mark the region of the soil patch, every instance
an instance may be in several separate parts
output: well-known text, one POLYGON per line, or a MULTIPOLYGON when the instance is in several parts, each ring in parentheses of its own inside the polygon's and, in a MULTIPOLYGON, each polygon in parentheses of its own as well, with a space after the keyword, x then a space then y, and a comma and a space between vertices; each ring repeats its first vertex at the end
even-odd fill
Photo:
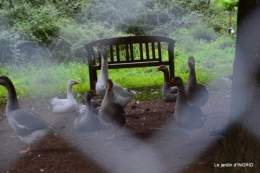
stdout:
MULTIPOLYGON (((0 116, 0 172, 9 173, 25 172, 76 173, 105 173, 109 172, 118 173, 147 173, 192 172, 194 173, 203 172, 207 162, 212 159, 217 149, 220 145, 217 138, 207 135, 209 131, 227 122, 230 108, 230 97, 227 95, 215 95, 210 97, 207 105, 203 106, 202 110, 207 117, 207 121, 198 136, 191 141, 192 145, 184 146, 185 140, 183 134, 177 129, 172 116, 175 103, 167 103, 160 100, 152 102, 148 101, 142 101, 129 104, 126 109, 127 115, 127 122, 124 127, 119 130, 116 138, 110 141, 106 139, 113 134, 114 129, 110 128, 105 128, 101 130, 90 132, 74 131, 73 124, 76 116, 75 113, 59 114, 53 114, 47 99, 24 100, 20 101, 21 107, 35 111, 39 114, 47 121, 56 127, 36 145, 33 148, 32 152, 23 155, 17 152, 24 149, 28 146, 21 141, 8 123, 5 116, 0 116)), ((4 105, 0 109, 1 115, 3 115, 5 110, 4 105)))

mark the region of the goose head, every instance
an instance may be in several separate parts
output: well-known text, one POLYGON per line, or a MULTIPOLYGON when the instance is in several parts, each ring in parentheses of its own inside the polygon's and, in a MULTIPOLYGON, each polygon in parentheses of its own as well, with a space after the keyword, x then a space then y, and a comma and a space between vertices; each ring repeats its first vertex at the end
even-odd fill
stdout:
POLYGON ((73 85, 80 84, 76 81, 71 79, 71 80, 68 81, 67 86, 67 99, 74 100, 75 100, 75 99, 72 93, 72 89, 73 85))
POLYGON ((195 66, 195 60, 193 56, 190 56, 188 59, 188 65, 191 66, 195 66))
POLYGON ((100 53, 103 58, 106 57, 107 57, 107 50, 105 46, 98 43, 97 42, 97 47, 100 53))
POLYGON ((111 79, 107 79, 106 82, 106 88, 109 90, 113 88, 113 83, 111 79))
POLYGON ((168 70, 168 69, 165 65, 161 65, 157 67, 157 71, 161 71, 164 72, 168 70))
POLYGON ((0 76, 0 85, 4 86, 8 91, 8 101, 7 108, 10 109, 19 108, 19 106, 18 102, 15 88, 11 80, 6 76, 0 76), (12 107, 9 107, 10 106, 12 107))
POLYGON ((98 96, 95 91, 91 90, 87 91, 85 94, 85 98, 91 100, 93 97, 98 96))
POLYGON ((177 86, 183 86, 183 82, 181 78, 179 77, 175 77, 171 79, 170 82, 171 85, 179 87, 177 86))
POLYGON ((0 76, 0 85, 5 86, 3 87, 8 87, 8 85, 11 81, 10 80, 7 76, 0 76))
POLYGON ((78 84, 80 83, 76 81, 71 79, 71 80, 68 81, 68 86, 72 86, 76 84, 78 84))

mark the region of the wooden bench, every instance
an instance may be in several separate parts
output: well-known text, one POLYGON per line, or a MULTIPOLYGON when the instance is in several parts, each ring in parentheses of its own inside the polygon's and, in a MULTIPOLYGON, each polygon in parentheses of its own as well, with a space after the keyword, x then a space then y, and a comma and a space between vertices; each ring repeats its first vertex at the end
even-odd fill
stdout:
POLYGON ((95 83, 97 80, 97 70, 101 70, 100 55, 97 49, 97 43, 106 46, 108 51, 108 68, 111 69, 126 68, 143 67, 164 65, 168 65, 169 69, 170 77, 174 77, 174 47, 175 41, 174 39, 162 36, 128 36, 126 37, 120 37, 104 39, 94 41, 89 43, 84 46, 87 52, 89 71, 90 88, 94 90, 95 88, 95 83), (167 60, 162 60, 162 54, 163 52, 168 54, 167 60))

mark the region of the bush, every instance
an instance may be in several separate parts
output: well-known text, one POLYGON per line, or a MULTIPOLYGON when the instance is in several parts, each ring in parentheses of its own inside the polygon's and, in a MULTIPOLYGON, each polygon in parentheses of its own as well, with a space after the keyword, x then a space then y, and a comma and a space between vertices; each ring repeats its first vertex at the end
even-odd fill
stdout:
POLYGON ((218 48, 223 50, 227 48, 233 48, 234 50, 235 46, 235 40, 229 37, 223 37, 225 36, 221 37, 218 41, 218 48))
POLYGON ((193 23, 198 20, 188 20, 193 18, 191 17, 187 17, 185 22, 179 22, 183 16, 192 16, 192 15, 182 8, 168 0, 150 0, 146 1, 142 0, 140 1, 136 0, 132 1, 102 0, 97 0, 91 2, 88 7, 82 11, 77 18, 80 22, 91 21, 96 21, 107 22, 115 26, 115 29, 124 32, 128 34, 141 35, 164 35, 168 34, 174 30, 181 25, 186 27, 185 23, 193 23))
POLYGON ((28 38, 18 32, 14 32, 6 30, 0 32, 0 47, 1 47, 0 51, 1 59, 1 63, 8 63, 18 65, 24 65, 29 62, 35 62, 35 63, 39 61, 39 59, 43 59, 48 60, 50 56, 49 52, 48 51, 44 45, 38 42, 28 38))
MULTIPOLYGON (((71 61, 86 60, 86 52, 83 46, 87 43, 94 40, 125 35, 161 35, 176 38, 176 46, 182 51, 180 56, 192 54, 200 49, 200 44, 204 44, 205 39, 208 44, 217 39, 216 33, 210 28, 200 26, 203 20, 198 18, 196 12, 190 12, 190 9, 185 9, 178 5, 186 3, 187 8, 190 5, 197 7, 197 2, 193 0, 186 2, 178 3, 178 1, 166 0, 136 0, 132 1, 102 0, 59 1, 49 1, 51 0, 42 1, 34 0, 30 1, 22 0, 20 1, 9 1, 13 4, 10 8, 8 1, 3 1, 0 11, 1 26, 0 27, 0 61, 15 64, 38 62, 40 60, 51 60, 60 62, 71 61)), ((224 40, 215 46, 226 51, 232 49, 232 40, 224 40)), ((204 10, 208 8, 204 3, 203 8, 204 10)), ((201 50, 204 55, 205 50, 201 50)), ((204 2, 199 1, 200 4, 204 2)))
POLYGON ((216 33, 215 32, 212 28, 208 28, 202 25, 201 25, 194 27, 191 32, 192 35, 194 39, 198 40, 202 40, 200 39, 204 40, 208 41, 208 42, 216 39, 217 37, 216 33))
POLYGON ((109 23, 105 22, 104 23, 98 22, 89 22, 91 23, 84 24, 78 25, 80 24, 70 25, 62 29, 60 33, 59 39, 54 40, 53 43, 53 47, 52 52, 55 53, 58 58, 59 59, 73 61, 77 61, 80 59, 86 59, 86 50, 84 49, 84 45, 92 41, 94 41, 100 39, 118 36, 120 36, 127 35, 120 32, 116 31, 116 29, 112 26, 107 27, 109 23))

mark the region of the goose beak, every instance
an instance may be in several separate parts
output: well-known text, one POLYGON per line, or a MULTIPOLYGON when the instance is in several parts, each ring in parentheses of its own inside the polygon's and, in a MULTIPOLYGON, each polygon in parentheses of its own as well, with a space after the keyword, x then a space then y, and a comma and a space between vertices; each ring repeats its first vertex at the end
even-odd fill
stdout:
POLYGON ((106 84, 106 88, 111 89, 111 85, 112 84, 108 83, 106 84))
POLYGON ((174 79, 171 79, 169 82, 170 85, 174 85, 174 79))
POLYGON ((95 92, 94 92, 94 96, 100 96, 95 92))
POLYGON ((102 48, 101 44, 97 43, 97 46, 100 50, 102 48))
POLYGON ((190 56, 188 59, 188 63, 192 65, 193 66, 195 66, 195 60, 193 56, 190 56))
POLYGON ((193 66, 195 65, 193 61, 189 60, 188 63, 193 66))
POLYGON ((75 81, 74 80, 74 85, 77 84, 79 84, 79 82, 75 81))
POLYGON ((160 71, 160 66, 158 66, 157 69, 157 71, 160 71))
POLYGON ((101 49, 105 47, 105 46, 102 45, 98 43, 97 44, 98 49, 101 49))

